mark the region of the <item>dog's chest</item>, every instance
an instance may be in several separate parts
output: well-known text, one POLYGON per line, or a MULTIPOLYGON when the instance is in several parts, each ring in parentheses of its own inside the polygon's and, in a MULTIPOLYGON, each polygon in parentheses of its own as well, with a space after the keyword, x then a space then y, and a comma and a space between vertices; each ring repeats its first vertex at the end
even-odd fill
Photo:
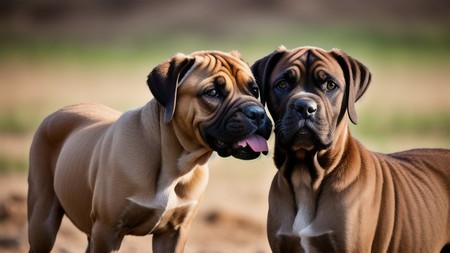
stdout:
POLYGON ((169 184, 159 186, 156 195, 152 197, 147 196, 131 197, 127 199, 132 203, 128 212, 123 213, 121 225, 131 234, 142 235, 159 232, 159 230, 176 229, 181 226, 193 216, 196 207, 199 203, 199 200, 206 186, 207 180, 202 180, 196 181, 196 184, 185 187, 186 183, 185 178, 180 178, 169 184))
POLYGON ((310 186, 311 184, 311 178, 309 174, 306 170, 299 169, 292 171, 291 179, 292 185, 294 189, 297 206, 297 213, 294 222, 293 227, 293 231, 298 234, 312 222, 314 218, 316 207, 316 194, 312 190, 310 186))
POLYGON ((176 196, 175 192, 172 192, 166 195, 162 193, 152 201, 147 202, 135 199, 129 199, 132 203, 127 212, 125 212, 121 219, 120 226, 127 234, 142 235, 157 232, 158 230, 175 229, 184 223, 185 220, 198 203, 197 199, 184 200, 180 199, 176 196))
POLYGON ((328 241, 331 230, 329 230, 325 224, 318 224, 317 219, 318 191, 314 191, 311 186, 311 178, 307 170, 294 170, 291 176, 292 184, 295 194, 295 198, 297 205, 297 211, 292 228, 292 232, 301 238, 301 244, 305 252, 319 252, 314 244, 317 240, 314 238, 321 238, 322 243, 328 241))

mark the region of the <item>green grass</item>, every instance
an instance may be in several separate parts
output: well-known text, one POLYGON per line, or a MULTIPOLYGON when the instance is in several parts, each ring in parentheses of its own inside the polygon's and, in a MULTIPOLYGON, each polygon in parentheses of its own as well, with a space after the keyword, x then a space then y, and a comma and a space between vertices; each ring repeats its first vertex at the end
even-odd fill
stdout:
POLYGON ((15 160, 8 157, 6 157, 2 155, 0 155, 0 173, 11 172, 23 172, 27 170, 27 162, 24 160, 15 160))
POLYGON ((408 29, 380 29, 361 27, 347 27, 324 27, 273 29, 269 32, 257 31, 250 33, 229 35, 176 32, 136 36, 124 42, 86 41, 69 41, 62 38, 44 38, 34 35, 19 35, 11 31, 4 31, 0 38, 0 62, 10 58, 25 58, 35 60, 67 60, 94 63, 116 63, 121 64, 139 61, 152 61, 159 62, 178 52, 188 53, 199 50, 212 49, 227 51, 235 49, 239 50, 250 63, 273 50, 280 45, 284 45, 288 48, 292 48, 306 45, 323 47, 327 49, 340 48, 347 52, 383 62, 387 55, 391 59, 407 61, 425 57, 430 58, 447 60, 450 55, 450 31, 444 27, 431 27, 408 29))
POLYGON ((357 126, 352 126, 352 131, 358 135, 375 140, 380 142, 397 138, 411 136, 419 140, 422 138, 434 139, 450 148, 450 112, 446 111, 442 111, 431 114, 416 114, 399 112, 391 114, 389 116, 376 114, 366 113, 362 115, 357 126))
MULTIPOLYGON (((327 49, 340 48, 363 62, 369 61, 373 65, 386 69, 395 64, 414 67, 410 71, 416 71, 424 61, 430 64, 429 68, 450 66, 450 30, 437 27, 432 28, 426 27, 418 29, 379 29, 348 26, 344 27, 319 27, 303 28, 289 27, 283 30, 267 27, 268 32, 256 31, 251 33, 228 35, 199 34, 175 31, 165 34, 140 35, 125 42, 85 41, 72 41, 61 38, 46 38, 35 35, 20 35, 10 31, 1 31, 0 36, 0 67, 15 60, 39 64, 43 62, 57 63, 68 62, 72 64, 98 68, 131 68, 144 65, 151 67, 178 52, 188 53, 199 50, 212 49, 227 51, 237 49, 250 64, 259 58, 271 52, 281 45, 291 48, 308 45, 321 47, 327 49)), ((396 140, 404 136, 411 136, 418 141, 424 138, 436 140, 439 145, 450 148, 450 113, 446 107, 440 111, 427 115, 399 112, 394 112, 387 115, 366 112, 360 114, 358 126, 352 126, 352 132, 357 136, 361 136, 389 149, 396 145, 396 140)), ((0 112, 0 133, 20 136, 31 134, 43 116, 37 107, 0 112)), ((27 162, 0 154, 0 171, 25 171, 27 162)))
POLYGON ((19 113, 9 112, 8 113, 0 114, 0 133, 15 134, 23 134, 31 132, 35 128, 37 120, 33 120, 19 113))

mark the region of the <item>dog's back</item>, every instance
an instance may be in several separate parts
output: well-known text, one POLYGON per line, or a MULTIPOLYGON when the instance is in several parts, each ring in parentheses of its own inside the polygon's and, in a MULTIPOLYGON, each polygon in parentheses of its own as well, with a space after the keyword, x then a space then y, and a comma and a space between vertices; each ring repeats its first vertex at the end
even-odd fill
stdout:
POLYGON ((395 167, 391 167, 391 173, 396 173, 400 178, 402 173, 405 173, 411 177, 411 182, 407 183, 412 188, 419 186, 424 186, 431 191, 437 187, 441 189, 446 189, 447 194, 450 194, 450 150, 446 149, 413 149, 410 150, 393 153, 386 155, 388 164, 390 159, 396 160, 395 164, 401 164, 400 168, 396 171, 395 167))
POLYGON ((45 118, 37 130, 34 137, 30 150, 30 161, 28 181, 29 182, 28 199, 28 211, 29 229, 30 239, 33 243, 35 252, 49 252, 48 243, 39 243, 44 242, 54 241, 53 235, 58 228, 56 220, 64 215, 64 211, 55 193, 53 181, 56 165, 60 157, 61 151, 69 138, 81 130, 96 125, 94 132, 103 130, 119 117, 120 113, 102 105, 96 104, 78 104, 61 109, 45 118))
MULTIPOLYGON (((99 104, 89 104, 79 104, 65 107, 59 110, 45 118, 37 130, 34 137, 30 150, 30 173, 44 173, 44 170, 52 170, 48 172, 54 173, 55 165, 58 159, 62 146, 71 135, 75 134, 78 130, 87 128, 88 126, 98 124, 108 126, 120 116, 120 112, 114 110, 99 104), (53 156, 49 160, 49 155, 53 156)), ((98 131, 102 131, 101 127, 97 127, 98 131)))
POLYGON ((393 200, 395 203, 382 203, 383 209, 387 216, 390 211, 402 215, 395 215, 396 218, 394 224, 392 238, 390 244, 389 251, 396 252, 407 252, 410 250, 402 247, 407 245, 429 250, 429 252, 438 252, 441 248, 443 243, 450 243, 450 150, 440 149, 416 149, 385 155, 377 154, 379 163, 385 163, 385 166, 380 166, 383 170, 384 180, 393 182, 387 183, 383 189, 386 193, 394 195, 396 197, 386 199, 393 200), (415 231, 415 233, 403 233, 404 230, 411 231, 415 231), (431 218, 434 222, 425 222, 431 218), (439 249, 432 249, 435 245, 439 249))
MULTIPOLYGON (((37 130, 31 147, 31 151, 35 149, 36 145, 40 145, 51 144, 52 148, 56 148, 62 144, 70 134, 76 131, 77 128, 99 123, 102 124, 109 124, 114 121, 120 116, 120 112, 114 110, 100 104, 90 104, 86 103, 84 104, 79 104, 65 107, 57 111, 45 118, 37 130)), ((31 155, 33 155, 32 151, 31 155)))

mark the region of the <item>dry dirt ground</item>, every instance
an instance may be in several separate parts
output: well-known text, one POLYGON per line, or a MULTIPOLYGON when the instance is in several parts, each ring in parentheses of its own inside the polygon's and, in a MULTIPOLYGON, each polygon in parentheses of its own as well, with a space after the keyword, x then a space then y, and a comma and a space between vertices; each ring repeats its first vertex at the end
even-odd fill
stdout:
MULTIPOLYGON (((146 76, 156 63, 140 63, 101 67, 68 63, 40 62, 24 62, 19 60, 0 64, 0 115, 16 114, 34 127, 22 133, 0 133, 0 156, 15 160, 27 161, 27 155, 34 128, 44 116, 65 105, 81 102, 99 102, 120 110, 141 106, 151 98, 145 83, 146 76)), ((265 229, 267 208, 267 195, 271 180, 275 172, 270 154, 252 161, 243 161, 213 157, 210 163, 210 179, 206 194, 198 215, 193 223, 186 247, 186 252, 205 253, 244 253, 270 252, 266 237, 265 229)), ((450 77, 448 73, 448 64, 437 68, 432 66, 423 68, 412 69, 402 66, 379 70, 369 63, 374 75, 374 83, 357 107, 359 113, 369 112, 383 115, 391 113, 394 107, 397 111, 411 111, 423 113, 446 110, 450 107, 448 96, 450 92, 450 77)), ((26 192, 27 188, 26 172, 18 173, 0 174, 0 252, 11 253, 27 252, 26 192)), ((86 239, 68 220, 64 220, 53 252, 64 253, 85 251, 86 239)), ((379 151, 390 151, 421 146, 433 146, 449 148, 449 143, 442 142, 449 139, 426 139, 427 133, 404 142, 397 139, 384 140, 385 149, 379 151)), ((151 252, 151 236, 146 237, 126 237, 120 252, 151 252)), ((376 149, 380 147, 376 142, 361 141, 376 149)))

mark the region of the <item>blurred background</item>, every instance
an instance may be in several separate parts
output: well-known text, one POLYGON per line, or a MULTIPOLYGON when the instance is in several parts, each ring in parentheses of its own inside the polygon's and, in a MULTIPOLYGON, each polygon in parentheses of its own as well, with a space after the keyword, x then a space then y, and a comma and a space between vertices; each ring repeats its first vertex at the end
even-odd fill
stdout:
MULTIPOLYGON (((226 1, 212 0, 155 0, 151 1, 125 0, 0 0, 0 252, 27 252, 26 204, 28 151, 34 131, 44 116, 66 105, 82 102, 99 102, 120 110, 125 110, 143 105, 152 98, 145 82, 148 74, 156 65, 178 52, 189 53, 199 50, 212 49, 225 51, 238 50, 249 64, 271 52, 281 45, 291 48, 308 45, 327 49, 340 48, 369 67, 372 73, 373 81, 367 93, 357 104, 359 124, 352 127, 352 134, 374 151, 391 152, 418 147, 450 148, 450 14, 450 2, 446 0, 387 0, 369 1, 349 0, 337 1, 315 0, 230 0, 226 1)), ((210 164, 211 176, 204 202, 194 223, 186 247, 186 252, 269 252, 265 231, 268 191, 275 169, 270 154, 253 161, 243 161, 213 157, 210 164)), ((65 219, 53 252, 83 252, 87 244, 84 236, 65 219)), ((151 252, 151 237, 127 237, 120 252, 151 252)))

